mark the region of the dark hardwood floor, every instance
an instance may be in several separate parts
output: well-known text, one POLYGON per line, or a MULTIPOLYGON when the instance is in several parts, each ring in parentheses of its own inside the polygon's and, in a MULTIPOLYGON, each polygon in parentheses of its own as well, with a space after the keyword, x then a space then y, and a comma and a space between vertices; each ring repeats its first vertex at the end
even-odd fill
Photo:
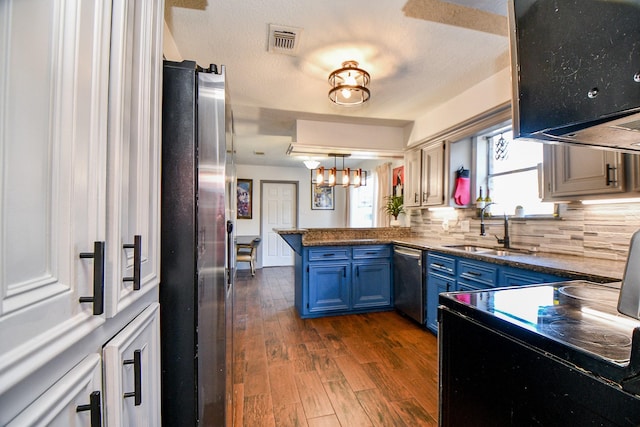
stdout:
POLYGON ((294 306, 293 267, 272 267, 259 270, 253 279, 246 270, 239 272, 235 287, 234 332, 234 425, 251 427, 266 426, 341 426, 345 427, 368 426, 436 426, 438 413, 437 341, 434 335, 394 312, 329 317, 303 320, 298 317, 294 306))

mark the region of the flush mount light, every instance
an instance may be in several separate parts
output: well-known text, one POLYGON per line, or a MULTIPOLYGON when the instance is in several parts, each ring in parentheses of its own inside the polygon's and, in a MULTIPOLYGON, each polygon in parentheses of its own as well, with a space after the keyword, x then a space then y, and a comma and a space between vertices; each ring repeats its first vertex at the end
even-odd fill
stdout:
POLYGON ((330 100, 337 105, 346 106, 353 106, 362 104, 370 99, 370 91, 368 88, 370 81, 370 76, 368 72, 358 67, 358 62, 351 60, 342 63, 342 68, 333 71, 329 76, 328 80, 331 88, 328 94, 330 100))

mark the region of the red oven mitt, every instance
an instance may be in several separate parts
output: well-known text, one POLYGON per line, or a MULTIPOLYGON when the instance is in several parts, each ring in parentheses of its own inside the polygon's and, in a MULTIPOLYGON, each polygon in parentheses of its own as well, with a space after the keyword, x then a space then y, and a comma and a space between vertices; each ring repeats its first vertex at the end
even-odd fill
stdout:
POLYGON ((470 202, 470 180, 469 176, 470 172, 468 169, 465 169, 461 166, 456 173, 454 200, 456 204, 461 206, 466 205, 470 202))

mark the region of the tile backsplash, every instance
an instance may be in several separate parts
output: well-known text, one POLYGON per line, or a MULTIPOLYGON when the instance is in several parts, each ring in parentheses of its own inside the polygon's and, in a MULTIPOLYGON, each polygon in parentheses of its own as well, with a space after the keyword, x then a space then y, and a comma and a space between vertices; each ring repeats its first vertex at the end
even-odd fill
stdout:
MULTIPOLYGON (((559 219, 533 219, 509 218, 509 228, 512 247, 544 252, 575 255, 603 259, 626 261, 630 238, 634 232, 640 229, 640 203, 625 204, 585 205, 578 203, 571 203, 561 206, 559 219)), ((475 209, 456 209, 452 211, 414 209, 409 212, 411 232, 418 236, 428 238, 435 243, 448 244, 469 244, 498 246, 495 236, 504 236, 503 219, 499 215, 485 219, 486 236, 480 236, 480 219, 476 218, 475 209)))

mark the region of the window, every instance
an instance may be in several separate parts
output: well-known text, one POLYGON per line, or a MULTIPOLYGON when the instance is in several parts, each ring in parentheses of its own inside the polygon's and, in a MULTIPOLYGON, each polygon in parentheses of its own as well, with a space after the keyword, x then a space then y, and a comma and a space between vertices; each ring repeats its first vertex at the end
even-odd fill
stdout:
POLYGON ((349 226, 355 228, 365 228, 374 227, 374 191, 376 179, 375 174, 370 174, 367 178, 367 185, 355 188, 350 186, 349 191, 349 217, 349 226))
POLYGON ((522 206, 526 215, 554 215, 554 203, 542 202, 539 193, 539 176, 543 160, 543 144, 538 142, 524 141, 519 140, 513 141, 511 129, 509 128, 486 136, 488 153, 488 170, 487 179, 491 200, 497 204, 490 208, 494 214, 504 214, 511 215, 515 214, 516 206, 522 206))

